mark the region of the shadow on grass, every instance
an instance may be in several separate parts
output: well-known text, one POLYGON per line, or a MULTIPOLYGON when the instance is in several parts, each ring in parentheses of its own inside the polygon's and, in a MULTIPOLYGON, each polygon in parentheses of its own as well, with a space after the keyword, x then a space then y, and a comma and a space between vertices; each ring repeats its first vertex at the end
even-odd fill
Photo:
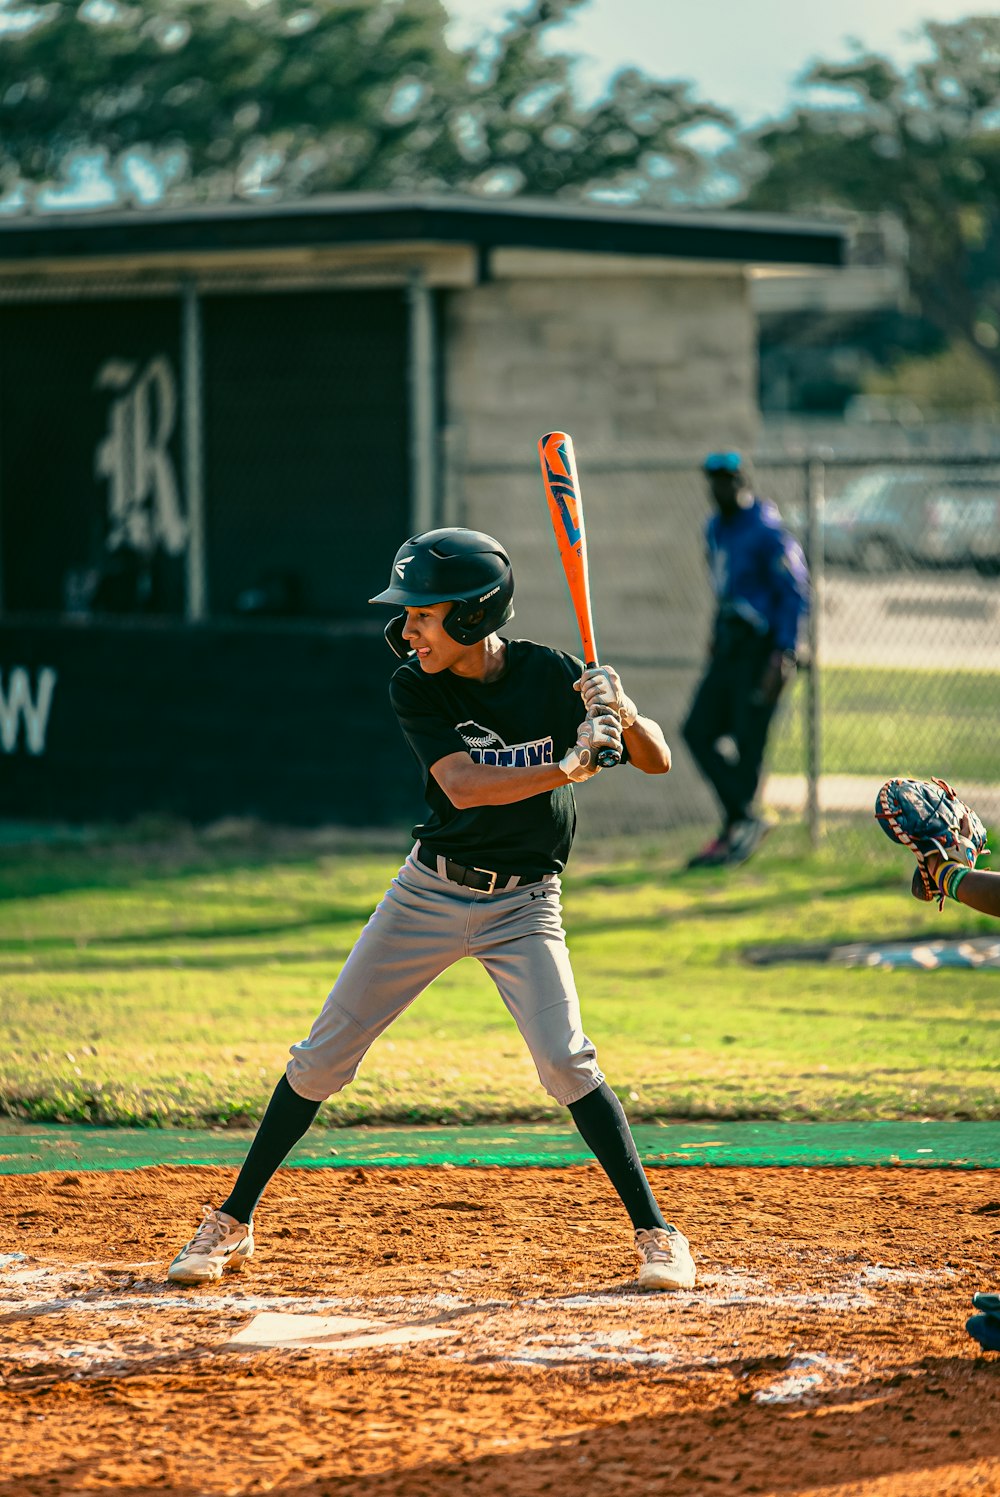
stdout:
POLYGON ((162 971, 168 968, 181 971, 202 972, 250 971, 262 967, 284 967, 326 962, 333 977, 346 960, 348 951, 317 948, 280 951, 268 949, 257 952, 238 952, 222 956, 207 952, 189 956, 126 958, 119 960, 88 959, 86 953, 79 953, 75 960, 55 959, 30 967, 20 964, 0 962, 0 976, 37 978, 46 974, 87 976, 162 971))
POLYGON ((330 828, 313 831, 258 825, 243 837, 220 840, 183 825, 164 833, 162 829, 146 841, 138 831, 134 836, 96 840, 87 846, 38 843, 0 849, 0 904, 88 890, 111 893, 119 889, 155 888, 159 882, 201 878, 214 873, 238 875, 272 867, 313 869, 323 858, 364 858, 385 863, 387 883, 410 848, 408 833, 401 828, 363 832, 330 828))
POLYGON ((854 853, 849 861, 821 858, 805 853, 800 857, 763 857, 733 868, 708 868, 688 869, 683 863, 667 866, 654 861, 622 867, 586 867, 574 873, 572 866, 566 876, 568 885, 580 890, 611 890, 645 887, 700 889, 708 893, 734 886, 765 882, 785 888, 790 881, 808 881, 811 889, 838 895, 896 886, 903 879, 895 862, 869 860, 854 853), (859 881, 845 881, 845 872, 858 871, 859 881))
POLYGON ((79 951, 89 945, 96 947, 141 946, 172 943, 250 939, 266 936, 279 936, 291 932, 356 923, 360 928, 367 920, 371 912, 367 904, 354 906, 329 907, 297 919, 281 921, 236 921, 211 925, 173 927, 95 935, 88 938, 82 948, 73 938, 62 936, 0 939, 0 953, 79 951))
POLYGON ((682 889, 711 901, 711 913, 745 913, 776 904, 812 902, 818 898, 848 898, 880 892, 902 890, 903 883, 898 871, 873 870, 860 872, 850 880, 832 874, 818 875, 814 881, 799 880, 790 888, 786 881, 762 877, 763 871, 751 880, 740 871, 700 870, 660 876, 656 871, 637 869, 624 871, 621 879, 599 875, 565 876, 566 888, 572 892, 616 892, 621 889, 641 887, 645 888, 682 889), (731 888, 733 897, 730 902, 722 903, 724 896, 731 888), (766 893, 755 893, 762 885, 768 889, 766 893))
MULTIPOLYGON (((677 910, 661 910, 641 915, 627 913, 605 920, 574 916, 571 909, 566 920, 567 931, 571 934, 601 933, 628 928, 644 929, 674 925, 688 926, 697 921, 724 922, 735 917, 767 915, 767 911, 814 906, 818 899, 845 899, 884 891, 893 887, 893 881, 877 878, 829 889, 818 890, 805 886, 793 889, 775 889, 761 896, 707 900, 695 906, 677 910)), ((843 935, 844 942, 858 940, 856 931, 843 935)), ((920 933, 919 939, 927 939, 926 929, 920 933)))

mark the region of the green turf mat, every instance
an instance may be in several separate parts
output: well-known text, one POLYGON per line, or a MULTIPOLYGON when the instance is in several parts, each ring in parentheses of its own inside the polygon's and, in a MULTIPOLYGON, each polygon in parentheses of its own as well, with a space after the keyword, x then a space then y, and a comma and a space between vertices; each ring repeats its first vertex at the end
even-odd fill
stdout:
MULTIPOLYGON (((658 1125, 637 1125, 634 1131, 640 1153, 649 1166, 879 1166, 1000 1168, 1000 1122, 892 1122, 787 1124, 778 1122, 658 1125)), ((315 1130, 292 1154, 288 1162, 297 1166, 343 1168, 364 1166, 469 1165, 559 1166, 589 1161, 591 1157, 571 1129, 527 1125, 503 1127, 315 1130)), ((105 1129, 56 1125, 41 1127, 7 1123, 0 1131, 0 1174, 62 1169, 105 1170, 156 1165, 239 1165, 253 1134, 244 1132, 105 1129)))

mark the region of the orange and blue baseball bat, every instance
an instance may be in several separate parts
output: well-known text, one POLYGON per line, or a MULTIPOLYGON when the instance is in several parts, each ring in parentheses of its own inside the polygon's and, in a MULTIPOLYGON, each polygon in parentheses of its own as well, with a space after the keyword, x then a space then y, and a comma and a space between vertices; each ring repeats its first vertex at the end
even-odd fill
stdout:
MULTIPOLYGON (((554 431, 541 437, 538 444, 544 486, 554 532, 580 635, 583 658, 588 669, 599 664, 592 612, 585 517, 573 442, 569 433, 554 431)), ((598 753, 598 763, 603 767, 611 767, 620 763, 620 753, 606 747, 598 753)))

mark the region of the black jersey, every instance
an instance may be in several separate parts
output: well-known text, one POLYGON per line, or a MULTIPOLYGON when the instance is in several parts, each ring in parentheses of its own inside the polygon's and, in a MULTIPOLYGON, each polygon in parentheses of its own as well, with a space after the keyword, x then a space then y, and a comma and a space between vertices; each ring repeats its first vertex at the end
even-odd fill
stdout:
POLYGON ((573 686, 584 668, 580 660, 564 652, 524 640, 508 640, 505 670, 487 683, 468 679, 447 671, 426 675, 416 662, 407 662, 394 673, 390 685, 390 699, 408 744, 421 767, 430 817, 412 832, 431 852, 445 854, 467 864, 510 874, 536 875, 563 870, 577 825, 575 803, 570 783, 511 804, 456 809, 430 772, 432 765, 449 754, 466 751, 478 763, 515 767, 556 764, 576 741, 577 729, 584 716, 583 700, 573 686))

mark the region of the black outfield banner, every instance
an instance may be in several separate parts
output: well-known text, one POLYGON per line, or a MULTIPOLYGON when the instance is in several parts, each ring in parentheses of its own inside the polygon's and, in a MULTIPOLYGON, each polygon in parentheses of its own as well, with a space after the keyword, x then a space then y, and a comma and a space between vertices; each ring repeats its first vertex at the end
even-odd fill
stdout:
POLYGON ((215 294, 200 299, 201 353, 181 360, 181 302, 177 297, 0 305, 0 605, 5 613, 44 613, 79 618, 110 616, 184 617, 189 561, 197 557, 199 616, 347 620, 365 617, 368 597, 411 528, 407 304, 401 290, 215 294), (196 472, 198 504, 185 489, 196 472))
POLYGON ((205 469, 208 599, 213 616, 250 613, 344 620, 366 616, 372 579, 380 579, 410 530, 406 303, 401 291, 309 292, 205 296, 203 304, 205 363, 205 469))
POLYGON ((152 811, 203 822, 227 815, 244 815, 293 824, 385 825, 417 821, 422 804, 418 777, 388 702, 388 679, 394 664, 379 632, 261 623, 193 627, 150 621, 0 626, 0 815, 25 819, 123 820, 152 811), (346 704, 342 684, 345 658, 350 660, 350 695, 346 704))
POLYGON ((180 616, 184 608, 184 559, 189 537, 182 483, 179 302, 167 299, 0 307, 0 544, 4 611, 150 613, 180 616))

